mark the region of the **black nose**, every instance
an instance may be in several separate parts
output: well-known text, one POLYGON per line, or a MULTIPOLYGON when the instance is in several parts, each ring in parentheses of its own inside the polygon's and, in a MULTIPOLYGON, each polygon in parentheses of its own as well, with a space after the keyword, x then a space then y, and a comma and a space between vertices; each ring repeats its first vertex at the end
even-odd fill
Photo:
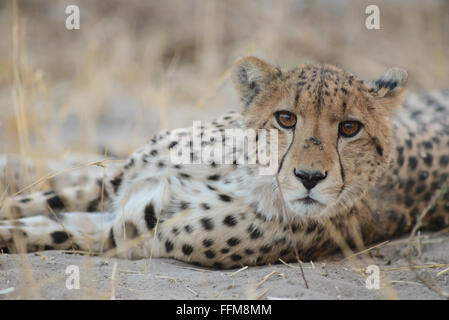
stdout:
POLYGON ((307 190, 310 190, 316 186, 320 181, 324 180, 327 176, 327 171, 324 175, 322 172, 317 171, 313 172, 309 172, 302 170, 298 170, 297 172, 295 168, 294 171, 295 176, 299 178, 303 185, 307 190))

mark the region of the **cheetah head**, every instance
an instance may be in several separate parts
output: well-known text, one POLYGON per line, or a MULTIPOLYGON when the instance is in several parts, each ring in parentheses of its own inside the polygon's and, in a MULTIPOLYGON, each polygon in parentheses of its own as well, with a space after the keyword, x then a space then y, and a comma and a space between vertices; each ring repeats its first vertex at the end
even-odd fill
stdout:
POLYGON ((323 217, 338 213, 343 209, 347 209, 364 195, 372 184, 388 167, 390 160, 392 133, 391 114, 400 104, 407 82, 407 74, 404 70, 396 68, 390 69, 378 80, 366 83, 334 66, 328 65, 303 65, 293 70, 285 71, 275 67, 255 57, 245 57, 238 61, 233 68, 232 79, 240 98, 247 128, 258 129, 278 129, 278 157, 277 180, 286 204, 296 215, 304 217, 323 217))

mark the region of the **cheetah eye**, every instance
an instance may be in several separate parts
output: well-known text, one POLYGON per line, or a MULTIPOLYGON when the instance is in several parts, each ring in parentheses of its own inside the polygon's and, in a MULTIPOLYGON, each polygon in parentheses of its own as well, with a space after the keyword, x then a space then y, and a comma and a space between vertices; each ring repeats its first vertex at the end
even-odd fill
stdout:
POLYGON ((344 137, 347 138, 353 137, 361 130, 363 126, 360 122, 356 121, 344 121, 339 124, 339 134, 344 137))
POLYGON ((296 115, 288 111, 279 111, 274 114, 276 119, 276 120, 281 127, 285 129, 291 129, 295 127, 297 119, 296 115))

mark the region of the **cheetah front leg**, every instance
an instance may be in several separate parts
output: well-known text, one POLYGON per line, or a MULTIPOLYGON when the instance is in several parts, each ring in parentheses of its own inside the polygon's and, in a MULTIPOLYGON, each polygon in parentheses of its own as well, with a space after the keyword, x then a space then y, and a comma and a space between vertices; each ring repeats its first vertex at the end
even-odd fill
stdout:
POLYGON ((43 216, 37 216, 5 221, 0 221, 0 249, 7 249, 8 252, 29 252, 43 250, 79 250, 91 253, 102 253, 114 247, 110 235, 113 218, 113 214, 109 213, 95 213, 73 212, 62 214, 59 218, 55 219, 43 216))

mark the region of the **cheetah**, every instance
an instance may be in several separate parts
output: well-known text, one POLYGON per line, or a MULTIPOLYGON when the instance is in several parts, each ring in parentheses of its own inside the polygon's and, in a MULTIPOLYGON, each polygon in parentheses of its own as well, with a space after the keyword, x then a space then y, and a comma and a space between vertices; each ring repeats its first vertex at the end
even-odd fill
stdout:
MULTIPOLYGON (((443 189, 449 174, 449 90, 405 97, 408 73, 400 68, 392 68, 375 81, 365 82, 335 66, 322 64, 304 64, 292 70, 283 70, 255 57, 244 57, 237 61, 232 70, 231 77, 241 103, 240 112, 232 111, 207 125, 159 133, 120 165, 109 167, 105 176, 85 181, 83 185, 68 185, 61 189, 12 196, 4 200, 0 212, 0 243, 5 250, 78 250, 132 259, 164 257, 213 268, 235 268, 247 265, 260 265, 299 259, 303 261, 315 260, 341 249, 341 238, 351 248, 392 238, 410 232, 421 213, 431 201, 436 200, 423 220, 423 229, 436 230, 449 226, 449 196, 446 192, 434 200, 434 194, 443 189), (265 149, 272 148, 278 156, 273 174, 261 174, 259 169, 267 165, 261 161, 221 163, 204 158, 191 142, 196 138, 201 140, 200 147, 211 147, 226 144, 226 140, 214 139, 206 135, 222 136, 229 129, 253 130, 257 134, 250 139, 260 140, 259 131, 277 139, 276 143, 266 142, 265 149), (187 147, 190 163, 173 163, 171 156, 187 147)), ((254 148, 241 153, 246 157, 254 148)), ((238 152, 233 147, 231 156, 238 152)))

